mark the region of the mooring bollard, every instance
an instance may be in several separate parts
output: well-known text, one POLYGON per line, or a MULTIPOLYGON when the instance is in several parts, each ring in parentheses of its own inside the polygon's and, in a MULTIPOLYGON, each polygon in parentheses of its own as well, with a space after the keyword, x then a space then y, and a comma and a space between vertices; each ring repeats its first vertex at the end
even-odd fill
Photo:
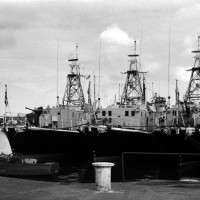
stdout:
POLYGON ((91 164, 95 167, 95 176, 96 190, 102 192, 106 192, 111 190, 111 167, 114 166, 114 163, 106 162, 96 162, 91 164))

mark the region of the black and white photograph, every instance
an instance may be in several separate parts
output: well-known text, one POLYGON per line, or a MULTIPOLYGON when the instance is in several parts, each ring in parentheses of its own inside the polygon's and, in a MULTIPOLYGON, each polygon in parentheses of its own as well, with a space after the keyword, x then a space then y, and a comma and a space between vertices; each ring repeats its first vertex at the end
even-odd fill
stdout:
POLYGON ((94 200, 108 199, 112 200, 133 199, 198 199, 200 195, 200 36, 200 0, 13 0, 0 0, 0 168, 0 199, 5 200, 41 199, 94 200))

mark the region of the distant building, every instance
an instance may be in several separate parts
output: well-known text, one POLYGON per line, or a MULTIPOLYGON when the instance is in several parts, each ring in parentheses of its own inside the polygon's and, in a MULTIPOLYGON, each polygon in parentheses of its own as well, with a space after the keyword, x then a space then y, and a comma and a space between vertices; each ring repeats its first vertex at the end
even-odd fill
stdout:
MULTIPOLYGON (((19 114, 14 114, 6 116, 6 122, 8 123, 17 124, 21 124, 25 119, 26 118, 26 114, 22 113, 17 113, 19 114)), ((0 124, 2 125, 4 121, 5 116, 0 116, 0 124)))

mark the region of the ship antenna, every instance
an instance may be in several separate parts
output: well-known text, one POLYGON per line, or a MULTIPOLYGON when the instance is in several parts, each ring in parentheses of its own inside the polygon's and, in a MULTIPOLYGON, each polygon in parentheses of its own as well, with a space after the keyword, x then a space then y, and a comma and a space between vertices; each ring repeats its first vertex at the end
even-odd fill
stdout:
MULTIPOLYGON (((198 52, 200 49, 200 36, 198 36, 198 52)), ((200 65, 200 58, 199 60, 199 67, 200 65)))
POLYGON ((171 99, 169 90, 170 86, 170 57, 171 51, 170 53, 171 47, 170 49, 171 45, 170 43, 172 43, 170 41, 171 37, 170 39, 171 31, 171 27, 169 27, 169 45, 168 60, 168 107, 170 107, 170 97, 171 99))
POLYGON ((136 54, 136 39, 134 42, 134 54, 136 54))
POLYGON ((178 119, 179 105, 179 94, 178 85, 178 81, 176 78, 176 91, 175 89, 176 97, 176 124, 178 124, 178 119))
POLYGON ((141 53, 142 49, 141 51, 142 45, 142 25, 141 27, 141 33, 140 46, 140 50, 139 63, 139 69, 138 69, 140 72, 141 62, 141 53))
POLYGON ((76 59, 78 59, 78 45, 76 45, 76 59))
POLYGON ((94 109, 96 109, 96 102, 95 104, 96 100, 96 75, 94 75, 93 79, 94 77, 94 109))
POLYGON ((58 37, 57 39, 57 107, 59 107, 59 102, 58 89, 58 37))
POLYGON ((98 108, 100 108, 100 72, 101 58, 101 35, 100 33, 100 38, 99 51, 99 82, 98 95, 98 108))
POLYGON ((120 82, 119 84, 119 104, 120 102, 121 97, 120 96, 121 96, 120 93, 120 82))

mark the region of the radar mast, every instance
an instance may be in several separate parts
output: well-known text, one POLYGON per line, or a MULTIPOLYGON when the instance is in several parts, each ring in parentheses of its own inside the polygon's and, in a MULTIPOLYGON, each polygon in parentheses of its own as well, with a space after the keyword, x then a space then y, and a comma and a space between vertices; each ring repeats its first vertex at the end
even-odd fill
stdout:
POLYGON ((195 54, 194 59, 195 59, 193 68, 187 70, 187 71, 191 71, 190 81, 189 82, 187 92, 186 90, 185 101, 187 101, 188 102, 198 100, 199 102, 200 98, 200 36, 198 36, 198 50, 195 50, 191 52, 195 54))

